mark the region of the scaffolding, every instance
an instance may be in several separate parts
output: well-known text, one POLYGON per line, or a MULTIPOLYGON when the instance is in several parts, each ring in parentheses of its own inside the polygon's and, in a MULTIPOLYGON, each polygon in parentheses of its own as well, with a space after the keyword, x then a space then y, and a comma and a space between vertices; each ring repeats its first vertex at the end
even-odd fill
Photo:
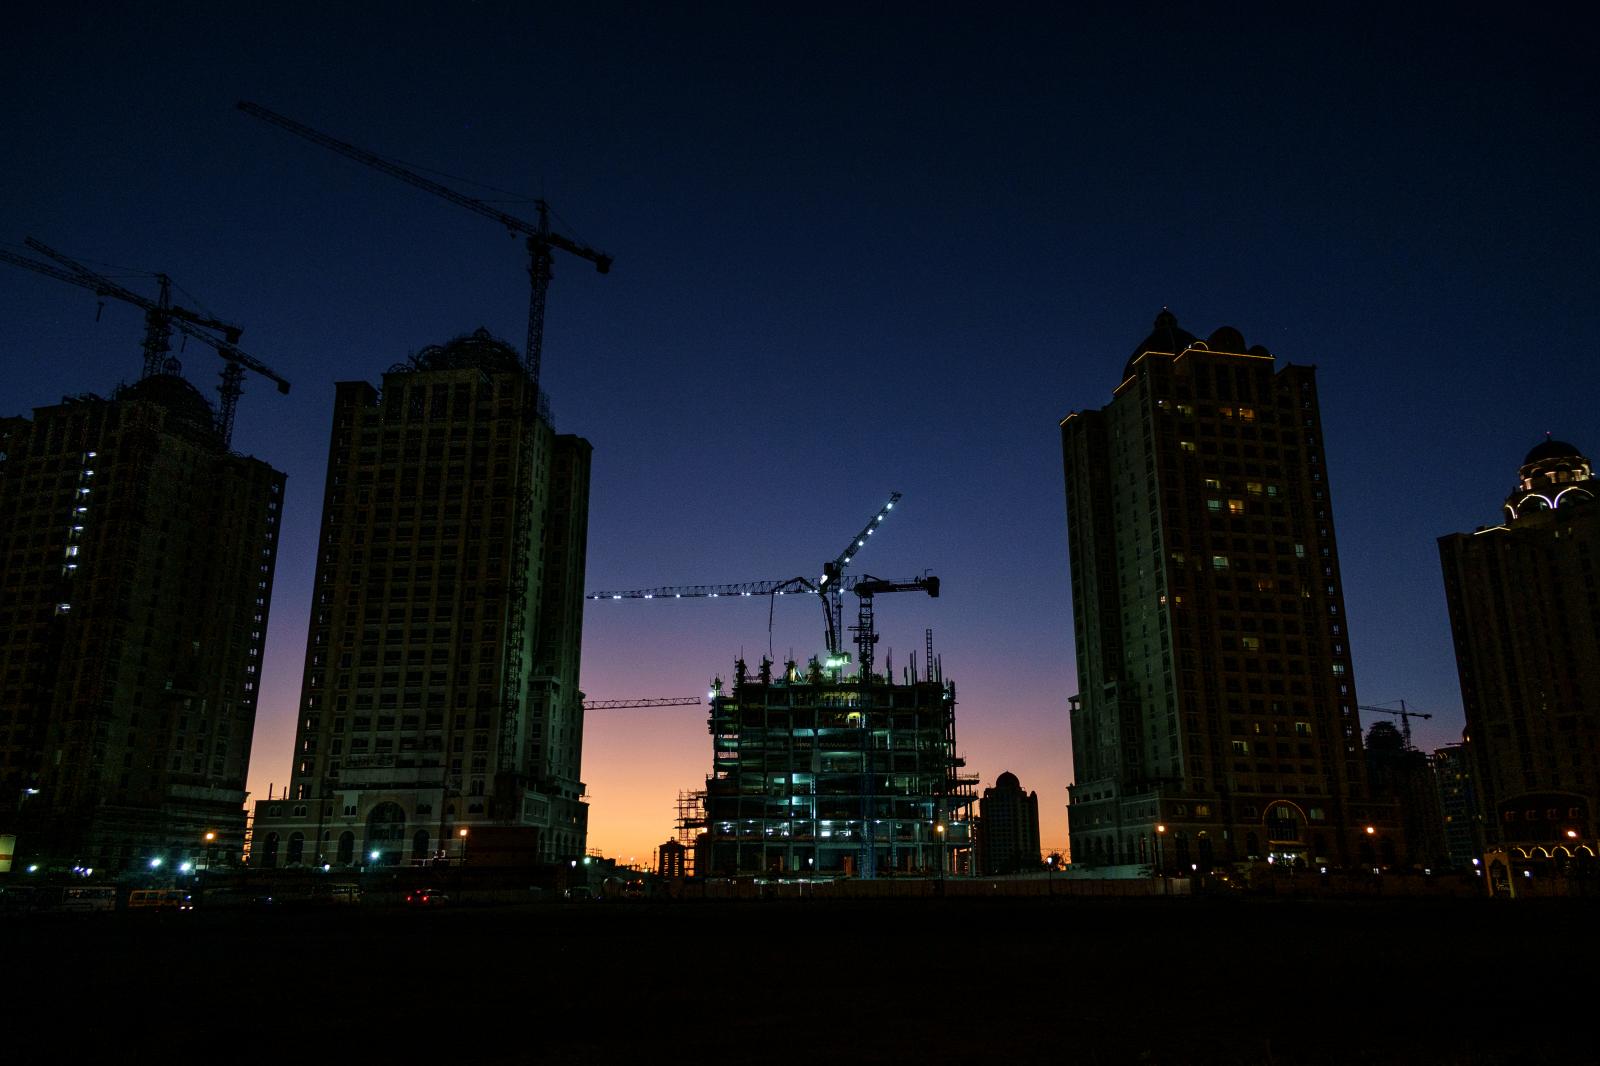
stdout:
POLYGON ((713 769, 703 793, 680 794, 680 833, 694 833, 698 876, 830 877, 945 876, 968 870, 972 840, 969 808, 976 800, 977 776, 960 772, 966 761, 955 751, 955 684, 944 681, 934 659, 921 680, 909 669, 902 685, 869 670, 848 679, 826 673, 814 660, 803 673, 790 661, 780 677, 772 676, 770 661, 763 659, 758 675, 751 677, 740 659, 731 691, 714 684, 709 726, 713 739, 713 769), (704 811, 686 810, 682 796, 699 796, 704 811))

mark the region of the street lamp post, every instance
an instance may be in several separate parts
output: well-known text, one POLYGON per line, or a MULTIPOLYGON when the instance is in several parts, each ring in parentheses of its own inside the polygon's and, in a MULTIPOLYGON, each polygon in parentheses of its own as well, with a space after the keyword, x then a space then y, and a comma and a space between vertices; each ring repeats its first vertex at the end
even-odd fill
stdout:
POLYGON ((457 878, 457 898, 464 900, 464 872, 467 861, 467 848, 469 832, 467 827, 463 826, 458 829, 457 834, 461 847, 457 878))
POLYGON ((1163 823, 1158 823, 1155 828, 1156 832, 1155 844, 1156 854, 1156 876, 1165 879, 1164 854, 1164 838, 1168 827, 1163 823))
POLYGON ((945 841, 946 826, 942 823, 936 823, 935 827, 937 844, 937 894, 943 896, 943 885, 945 873, 945 861, 946 853, 944 845, 945 841))

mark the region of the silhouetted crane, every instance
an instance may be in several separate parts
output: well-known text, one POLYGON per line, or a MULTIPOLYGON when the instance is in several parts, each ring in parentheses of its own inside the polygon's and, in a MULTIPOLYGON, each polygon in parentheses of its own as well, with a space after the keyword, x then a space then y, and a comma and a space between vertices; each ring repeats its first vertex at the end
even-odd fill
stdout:
POLYGON ((1397 710, 1373 705, 1358 705, 1359 709, 1392 715, 1400 718, 1403 751, 1415 751, 1412 741, 1410 718, 1432 719, 1431 713, 1418 712, 1408 709, 1404 700, 1400 699, 1401 708, 1397 710))
POLYGON ((237 343, 243 329, 170 303, 170 277, 157 273, 160 295, 154 302, 124 287, 31 237, 24 240, 28 247, 57 261, 59 267, 0 249, 1 260, 142 308, 147 319, 142 378, 179 371, 175 360, 165 354, 170 350, 170 334, 174 329, 213 348, 227 363, 222 372, 217 429, 225 447, 230 446, 238 400, 241 394, 244 370, 249 369, 274 382, 282 395, 290 392, 290 383, 262 363, 238 349, 237 343), (206 331, 221 332, 222 338, 206 331))
POLYGON ((530 222, 505 213, 489 204, 424 177, 381 156, 337 139, 251 102, 242 101, 237 104, 239 110, 495 221, 513 233, 525 235, 530 258, 529 271, 531 282, 528 329, 525 356, 526 369, 535 386, 539 384, 542 355, 542 341, 547 291, 552 274, 552 250, 557 249, 594 264, 600 274, 608 273, 613 262, 612 257, 552 231, 550 227, 548 203, 540 197, 534 201, 538 221, 530 222))

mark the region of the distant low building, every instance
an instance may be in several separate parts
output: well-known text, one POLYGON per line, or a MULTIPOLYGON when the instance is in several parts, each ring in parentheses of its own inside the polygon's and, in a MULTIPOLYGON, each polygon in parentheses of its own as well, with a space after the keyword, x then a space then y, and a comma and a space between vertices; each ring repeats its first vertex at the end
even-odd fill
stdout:
POLYGON ((978 873, 985 875, 1030 872, 1041 868, 1038 800, 1036 792, 1025 792, 1014 773, 1004 772, 997 777, 994 787, 985 789, 979 804, 979 813, 976 823, 976 844, 978 873))

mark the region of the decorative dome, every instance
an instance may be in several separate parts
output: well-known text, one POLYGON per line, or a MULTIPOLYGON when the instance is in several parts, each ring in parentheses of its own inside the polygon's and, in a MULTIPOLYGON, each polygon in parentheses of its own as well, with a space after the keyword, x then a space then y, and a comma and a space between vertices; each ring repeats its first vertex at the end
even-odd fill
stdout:
POLYGON ((163 373, 150 376, 118 390, 116 398, 124 400, 138 400, 153 403, 166 408, 174 418, 210 433, 215 433, 216 413, 199 389, 182 377, 172 373, 163 373))
POLYGON ((1196 337, 1179 327, 1175 315, 1164 307, 1154 321, 1152 333, 1131 353, 1123 372, 1123 381, 1132 376, 1134 364, 1140 356, 1147 352, 1177 353, 1183 351, 1196 341, 1196 337))
POLYGON ((521 366, 520 354, 511 345, 492 336, 487 329, 480 327, 470 335, 457 337, 441 345, 428 346, 412 357, 409 363, 397 369, 433 370, 474 369, 493 372, 518 370, 521 366))
POLYGON ((1566 458, 1583 458, 1582 453, 1572 444, 1552 439, 1548 433, 1546 438, 1527 453, 1523 461, 1524 466, 1531 464, 1566 458))
POLYGON ((994 788, 998 789, 1010 789, 1021 790, 1020 781, 1013 773, 1007 771, 1000 774, 996 779, 994 788))

